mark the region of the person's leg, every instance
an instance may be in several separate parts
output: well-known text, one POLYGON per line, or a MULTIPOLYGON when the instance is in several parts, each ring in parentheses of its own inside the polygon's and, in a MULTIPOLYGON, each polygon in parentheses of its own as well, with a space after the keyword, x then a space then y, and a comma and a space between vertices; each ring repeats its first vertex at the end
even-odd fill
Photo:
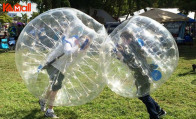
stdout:
MULTIPOLYGON (((137 95, 145 95, 147 96, 143 96, 139 98, 146 106, 147 109, 150 116, 150 118, 154 119, 158 119, 158 118, 163 116, 167 114, 166 113, 163 109, 162 110, 156 101, 149 95, 150 91, 149 93, 150 89, 150 83, 146 82, 144 85, 144 80, 146 80, 145 76, 143 79, 143 84, 138 82, 137 82, 138 84, 136 85, 138 89, 138 93, 140 93, 137 95)), ((138 81, 140 81, 139 79, 138 81)))
POLYGON ((59 89, 61 89, 62 85, 62 82, 64 78, 64 75, 58 70, 55 74, 54 76, 55 80, 53 80, 52 84, 52 88, 50 89, 51 91, 50 90, 47 100, 48 98, 48 103, 49 105, 47 110, 45 114, 45 116, 54 118, 58 118, 54 113, 53 107, 55 99, 59 89))
POLYGON ((141 73, 142 71, 142 69, 141 68, 137 68, 136 70, 135 68, 134 76, 136 80, 135 79, 135 84, 137 89, 137 93, 138 97, 141 97, 145 95, 148 95, 150 91, 150 87, 149 78, 148 76, 141 73))
POLYGON ((157 112, 160 112, 161 110, 161 109, 157 102, 150 96, 152 102, 153 102, 157 112))
POLYGON ((54 108, 53 104, 57 93, 58 91, 59 90, 56 91, 50 90, 47 96, 49 96, 47 98, 48 100, 47 104, 48 102, 48 108, 45 113, 45 116, 48 117, 54 118, 58 118, 55 114, 53 108, 54 108))
POLYGON ((56 97, 56 93, 57 95, 58 90, 53 91, 55 90, 53 90, 51 91, 50 92, 48 99, 48 104, 51 108, 54 104, 55 99, 56 97))
POLYGON ((159 119, 159 116, 157 110, 158 106, 160 108, 156 102, 149 96, 151 95, 145 95, 147 96, 139 97, 139 98, 146 106, 148 112, 150 116, 150 119, 159 119))
POLYGON ((52 91, 51 88, 47 90, 50 90, 48 91, 47 92, 45 99, 47 99, 48 103, 47 101, 48 105, 48 108, 45 113, 45 116, 48 117, 54 118, 58 118, 55 114, 53 108, 54 107, 53 104, 54 101, 57 93, 58 91, 59 90, 55 91, 52 91))
POLYGON ((57 69, 55 68, 51 65, 47 65, 47 67, 45 67, 46 70, 50 80, 50 83, 46 91, 47 92, 43 92, 45 93, 39 98, 39 103, 41 110, 42 111, 46 111, 46 104, 49 98, 51 91, 51 87, 53 83, 55 80, 54 75, 55 73, 53 72, 57 69))
POLYGON ((48 99, 48 104, 52 106, 55 100, 56 96, 57 93, 59 89, 61 89, 62 86, 62 82, 64 78, 64 76, 58 69, 58 71, 55 76, 55 80, 52 85, 52 86, 48 99))
POLYGON ((47 111, 45 112, 45 116, 48 117, 54 118, 58 118, 55 114, 53 108, 53 106, 51 105, 49 105, 47 111))
POLYGON ((136 85, 137 91, 137 95, 140 96, 141 96, 143 97, 139 97, 139 98, 145 105, 150 116, 150 119, 157 119, 159 118, 158 114, 157 109, 160 109, 159 105, 150 97, 149 93, 150 87, 150 83, 148 83, 147 77, 143 76, 143 78, 141 77, 137 79, 135 83, 136 85), (143 95, 147 95, 146 96, 142 96, 143 95))

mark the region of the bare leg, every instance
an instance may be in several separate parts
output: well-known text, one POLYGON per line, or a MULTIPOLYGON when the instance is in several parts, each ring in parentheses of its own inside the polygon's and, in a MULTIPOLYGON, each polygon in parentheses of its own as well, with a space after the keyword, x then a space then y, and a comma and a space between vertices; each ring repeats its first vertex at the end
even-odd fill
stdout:
POLYGON ((54 101, 57 93, 58 91, 59 90, 55 91, 49 91, 48 95, 49 93, 48 98, 49 96, 48 101, 48 105, 49 103, 48 108, 45 114, 46 117, 58 118, 55 114, 53 108, 54 101))
POLYGON ((55 91, 50 91, 49 97, 48 98, 48 102, 49 106, 53 106, 56 95, 58 91, 59 90, 55 91))
POLYGON ((51 80, 51 83, 48 88, 46 92, 45 91, 45 95, 44 97, 46 101, 47 99, 48 107, 48 108, 45 114, 46 118, 47 117, 57 118, 57 117, 54 113, 54 112, 53 108, 55 99, 59 89, 61 88, 62 80, 64 79, 64 75, 62 74, 61 73, 61 72, 51 65, 51 67, 48 67, 47 71, 51 80))

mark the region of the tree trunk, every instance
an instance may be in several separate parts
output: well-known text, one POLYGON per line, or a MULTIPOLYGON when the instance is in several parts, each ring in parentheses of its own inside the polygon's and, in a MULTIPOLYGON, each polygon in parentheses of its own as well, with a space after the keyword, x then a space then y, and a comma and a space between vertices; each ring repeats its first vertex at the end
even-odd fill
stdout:
POLYGON ((128 7, 129 5, 128 13, 126 17, 126 19, 127 21, 129 14, 130 16, 133 15, 133 9, 132 11, 134 4, 134 0, 130 1, 132 0, 127 1, 131 3, 127 3, 129 4, 128 7))
POLYGON ((117 20, 119 18, 121 10, 122 10, 122 1, 120 0, 118 4, 119 4, 118 8, 119 7, 117 16, 117 20))
MULTIPOLYGON (((196 23, 195 21, 194 24, 194 40, 196 40, 196 23)), ((194 11, 195 15, 194 16, 194 20, 196 21, 196 11, 194 11)))

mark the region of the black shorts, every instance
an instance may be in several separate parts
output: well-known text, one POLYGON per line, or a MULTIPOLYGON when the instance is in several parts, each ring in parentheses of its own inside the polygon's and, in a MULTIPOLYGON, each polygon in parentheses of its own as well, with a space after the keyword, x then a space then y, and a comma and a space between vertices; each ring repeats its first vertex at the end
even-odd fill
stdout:
POLYGON ((52 87, 52 91, 56 91, 60 89, 61 89, 62 85, 62 82, 64 78, 64 75, 57 69, 53 66, 51 65, 49 65, 46 69, 51 81, 52 81, 52 85, 51 83, 52 87))

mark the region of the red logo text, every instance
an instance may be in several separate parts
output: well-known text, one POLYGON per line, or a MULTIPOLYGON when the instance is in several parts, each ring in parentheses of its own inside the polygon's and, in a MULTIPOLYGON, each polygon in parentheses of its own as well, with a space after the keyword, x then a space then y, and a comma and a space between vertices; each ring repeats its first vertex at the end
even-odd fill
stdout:
POLYGON ((22 6, 19 4, 18 3, 16 4, 12 7, 11 4, 7 3, 5 3, 7 4, 3 3, 3 12, 30 12, 31 10, 31 3, 28 3, 27 6, 22 6))

